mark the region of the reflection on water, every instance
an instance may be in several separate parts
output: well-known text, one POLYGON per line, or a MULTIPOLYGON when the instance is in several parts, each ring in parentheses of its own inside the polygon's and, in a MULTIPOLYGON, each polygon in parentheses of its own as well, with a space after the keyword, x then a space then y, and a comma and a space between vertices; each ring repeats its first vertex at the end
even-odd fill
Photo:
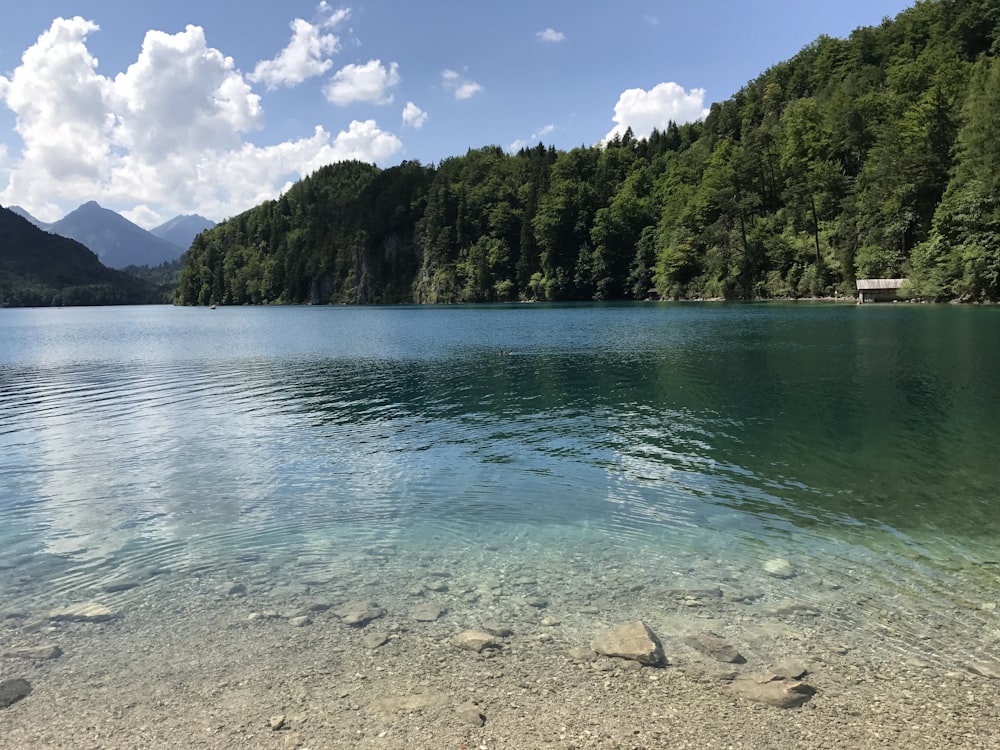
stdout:
POLYGON ((298 308, 193 310, 166 308, 0 311, 0 583, 8 600, 88 591, 103 580, 140 568, 194 569, 213 560, 240 561, 318 554, 334 559, 385 541, 476 548, 500 538, 515 554, 527 531, 545 536, 548 553, 587 534, 603 548, 672 561, 697 553, 753 567, 776 554, 805 562, 818 575, 836 575, 876 595, 879 588, 923 602, 975 608, 995 591, 1000 517, 996 510, 1000 401, 996 310, 910 307, 681 305, 539 306, 469 308, 298 308))

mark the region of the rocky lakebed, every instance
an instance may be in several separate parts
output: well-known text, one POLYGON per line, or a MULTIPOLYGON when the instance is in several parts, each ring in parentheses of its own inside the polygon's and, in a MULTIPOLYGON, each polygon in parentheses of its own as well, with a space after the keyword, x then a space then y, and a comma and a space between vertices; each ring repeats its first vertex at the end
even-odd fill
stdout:
POLYGON ((851 571, 819 570, 784 556, 734 563, 709 554, 680 564, 590 548, 516 557, 495 545, 469 550, 417 550, 388 542, 347 557, 310 553, 279 561, 249 553, 229 562, 115 571, 47 597, 36 577, 11 566, 0 577, 0 746, 7 748, 313 748, 551 748, 561 750, 592 748, 1000 748, 1000 629, 995 600, 987 596, 973 608, 869 589, 851 571))

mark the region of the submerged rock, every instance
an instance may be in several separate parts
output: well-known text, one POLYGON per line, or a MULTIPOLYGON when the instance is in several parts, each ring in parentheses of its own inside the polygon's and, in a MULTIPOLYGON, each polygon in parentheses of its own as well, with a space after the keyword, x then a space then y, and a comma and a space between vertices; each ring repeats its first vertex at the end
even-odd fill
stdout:
POLYGON ((13 678, 0 681, 0 708, 7 708, 28 695, 32 692, 32 687, 28 681, 21 678, 13 678))
POLYGON ((356 627, 362 627, 374 620, 382 617, 386 614, 386 610, 375 603, 371 601, 351 601, 334 610, 332 612, 346 624, 356 627))
POLYGON ((746 660, 738 650, 727 642, 719 635, 711 631, 704 632, 684 638, 684 642, 692 648, 720 662, 739 664, 745 663, 746 660))
POLYGON ((981 676, 993 679, 1000 680, 1000 661, 986 662, 988 661, 977 661, 967 665, 969 671, 981 676))
POLYGON ((15 658, 35 660, 49 660, 57 658, 64 653, 58 645, 50 644, 42 644, 44 645, 16 647, 2 652, 2 656, 6 658, 15 658))
POLYGON ((740 675, 730 684, 729 689, 747 699, 782 708, 792 708, 800 706, 809 701, 816 691, 813 687, 797 680, 791 679, 770 673, 740 675))
POLYGON ((441 692, 431 691, 425 693, 403 696, 390 696, 374 701, 371 705, 372 712, 385 717, 400 713, 405 713, 443 706, 451 702, 450 697, 441 692))
POLYGON ((796 572, 791 562, 784 558, 772 558, 765 562, 763 568, 766 573, 774 577, 785 579, 793 577, 796 572))
POLYGON ((666 659, 659 639, 641 620, 636 622, 619 625, 599 633, 590 643, 590 648, 599 654, 633 660, 648 666, 666 666, 666 659))
POLYGON ((480 631, 463 631, 455 636, 453 640, 454 644, 460 648, 466 650, 470 650, 479 653, 486 649, 500 649, 501 645, 491 633, 480 631))
POLYGON ((48 614, 48 619, 55 621, 88 622, 103 622, 113 618, 114 614, 109 608, 96 602, 85 602, 51 610, 48 614))
POLYGON ((462 723, 477 727, 485 725, 486 717, 479 707, 471 703, 465 705, 459 706, 455 711, 456 716, 462 723))
POLYGON ((446 612, 443 608, 431 603, 425 603, 417 606, 411 613, 411 617, 418 622, 433 622, 440 618, 446 612))

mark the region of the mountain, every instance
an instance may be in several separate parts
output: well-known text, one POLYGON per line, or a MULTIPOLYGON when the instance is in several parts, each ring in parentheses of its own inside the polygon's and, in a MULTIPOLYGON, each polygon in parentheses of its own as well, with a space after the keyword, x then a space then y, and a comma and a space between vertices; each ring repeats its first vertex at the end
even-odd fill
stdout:
POLYGON ((77 241, 43 231, 21 216, 8 209, 0 208, 0 307, 25 306, 135 304, 162 302, 162 296, 156 288, 118 271, 107 268, 100 263, 96 255, 77 241))
POLYGON ((189 248, 195 237, 203 231, 213 228, 216 224, 212 221, 196 214, 177 216, 161 225, 149 230, 151 234, 169 242, 185 250, 189 248))
POLYGON ((45 222, 43 222, 37 219, 26 210, 19 206, 15 205, 6 207, 8 210, 24 218, 37 227, 43 230, 48 231, 51 225, 45 222))
POLYGON ((51 232, 79 241, 93 251, 104 265, 113 268, 123 268, 130 265, 156 266, 177 259, 185 249, 177 245, 155 236, 113 211, 102 207, 93 201, 84 204, 48 228, 51 232))

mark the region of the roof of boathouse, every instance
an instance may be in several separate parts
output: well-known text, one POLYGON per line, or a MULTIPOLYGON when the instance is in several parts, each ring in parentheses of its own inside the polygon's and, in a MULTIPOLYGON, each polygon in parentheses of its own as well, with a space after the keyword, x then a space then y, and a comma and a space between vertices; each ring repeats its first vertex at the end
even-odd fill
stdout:
POLYGON ((908 279, 903 278, 898 278, 890 279, 860 279, 856 280, 856 287, 858 291, 898 290, 908 279))

